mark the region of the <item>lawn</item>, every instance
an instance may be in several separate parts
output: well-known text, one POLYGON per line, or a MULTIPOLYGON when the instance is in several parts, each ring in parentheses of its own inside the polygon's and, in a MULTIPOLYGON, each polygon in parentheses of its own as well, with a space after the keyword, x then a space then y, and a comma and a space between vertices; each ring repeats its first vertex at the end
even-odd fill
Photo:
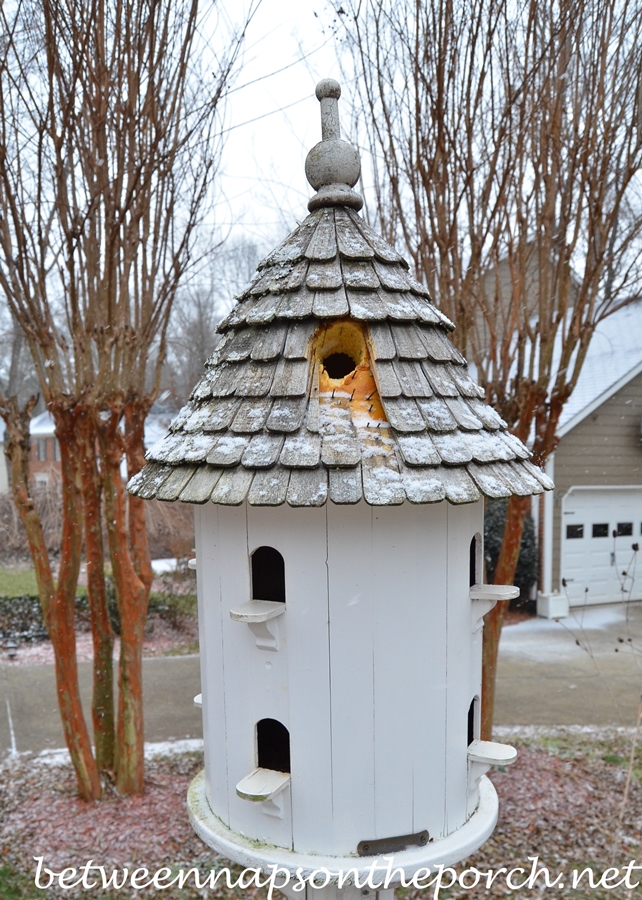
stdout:
POLYGON ((35 573, 34 569, 26 567, 6 567, 0 566, 0 597, 12 598, 27 595, 34 596, 38 593, 35 573))

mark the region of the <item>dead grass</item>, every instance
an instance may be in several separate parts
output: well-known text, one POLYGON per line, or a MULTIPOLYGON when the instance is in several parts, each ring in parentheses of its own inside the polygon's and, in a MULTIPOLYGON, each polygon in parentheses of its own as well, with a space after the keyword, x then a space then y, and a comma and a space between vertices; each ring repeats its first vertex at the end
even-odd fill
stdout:
MULTIPOLYGON (((530 871, 528 857, 537 856, 553 875, 590 865, 598 875, 609 865, 623 867, 640 852, 642 833, 642 771, 637 763, 619 850, 612 857, 626 773, 630 733, 629 729, 521 728, 503 729, 496 739, 513 741, 521 751, 517 763, 506 771, 497 771, 491 776, 500 796, 500 819, 494 835, 474 856, 456 868, 475 866, 483 871, 521 866, 530 871)), ((69 768, 47 766, 23 756, 0 767, 0 859, 15 875, 14 884, 34 871, 33 857, 42 855, 50 867, 79 866, 91 859, 108 867, 143 865, 153 871, 161 866, 219 868, 225 863, 199 840, 189 826, 185 806, 186 786, 202 764, 199 754, 182 754, 148 761, 146 772, 146 795, 139 798, 118 798, 112 791, 102 803, 87 805, 76 798, 73 774, 69 768)), ((574 891, 569 887, 550 889, 554 897, 579 899, 632 896, 623 889, 574 891)), ((441 898, 506 896, 506 883, 498 878, 489 892, 484 889, 442 891, 441 898)), ((186 889, 177 894, 165 890, 159 896, 189 900, 201 896, 196 890, 186 889)), ((398 890, 397 897, 411 900, 432 897, 432 892, 398 890)), ((129 897, 125 890, 112 895, 91 891, 86 897, 129 897)), ((542 897, 542 890, 518 890, 518 897, 542 897)), ((249 889, 241 893, 246 897, 265 897, 265 892, 249 889)), ((13 893, 18 900, 31 900, 35 892, 13 893)), ((206 894, 211 897, 232 895, 224 889, 206 894)), ((38 896, 54 897, 53 891, 41 891, 38 896)), ((137 896, 152 896, 146 890, 137 896)))

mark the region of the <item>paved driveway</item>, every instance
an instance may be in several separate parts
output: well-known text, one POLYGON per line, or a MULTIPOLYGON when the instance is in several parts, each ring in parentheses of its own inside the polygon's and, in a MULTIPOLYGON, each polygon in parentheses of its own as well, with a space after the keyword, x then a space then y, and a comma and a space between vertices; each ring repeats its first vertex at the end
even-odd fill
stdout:
MULTIPOLYGON (((0 667, 0 754, 12 748, 18 752, 29 750, 35 751, 64 747, 64 740, 58 712, 53 665, 14 666, 3 663, 0 667)), ((199 656, 145 658, 143 665, 145 724, 145 739, 150 742, 180 738, 197 738, 202 736, 201 711, 193 706, 193 697, 200 692, 199 656)), ((91 720, 90 701, 92 676, 90 663, 79 663, 79 670, 82 696, 87 721, 91 720)))
POLYGON ((635 725, 642 686, 642 602, 628 604, 576 609, 569 618, 557 622, 541 619, 531 619, 504 629, 501 639, 495 717, 496 724, 528 724, 635 725))

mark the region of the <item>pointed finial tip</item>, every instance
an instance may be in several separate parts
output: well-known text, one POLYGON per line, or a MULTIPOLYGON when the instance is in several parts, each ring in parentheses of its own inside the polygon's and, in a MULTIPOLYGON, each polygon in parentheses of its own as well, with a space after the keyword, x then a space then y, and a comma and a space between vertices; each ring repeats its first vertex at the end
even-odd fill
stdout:
POLYGON ((341 86, 336 80, 329 78, 322 79, 317 85, 315 93, 318 100, 320 101, 325 98, 339 99, 341 95, 341 86))

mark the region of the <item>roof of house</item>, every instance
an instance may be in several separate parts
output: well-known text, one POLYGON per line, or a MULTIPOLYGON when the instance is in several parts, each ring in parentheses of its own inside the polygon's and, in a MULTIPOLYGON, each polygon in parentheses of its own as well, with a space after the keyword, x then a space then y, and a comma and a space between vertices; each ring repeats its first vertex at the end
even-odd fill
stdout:
POLYGON ((44 411, 30 420, 29 427, 30 436, 36 438, 53 437, 55 433, 55 423, 50 411, 44 411))
POLYGON ((356 214, 363 201, 351 190, 360 174, 354 148, 338 138, 338 112, 323 101, 338 99, 339 86, 327 79, 316 88, 322 104, 323 140, 309 153, 305 173, 317 192, 310 202, 311 215, 259 265, 255 277, 219 330, 225 335, 188 402, 170 426, 169 434, 147 452, 148 464, 127 486, 140 497, 226 504, 317 506, 326 502, 355 503, 363 497, 369 504, 428 503, 446 499, 452 503, 474 502, 483 496, 531 495, 552 487, 552 482, 528 460, 529 450, 507 430, 506 423, 483 401, 484 391, 470 378, 466 362, 448 338, 454 325, 433 305, 425 288, 409 275, 407 262, 356 214))
POLYGON ((598 324, 592 337, 577 385, 563 409, 557 434, 562 437, 605 402, 633 378, 642 372, 642 301, 635 301, 609 316, 598 324))

